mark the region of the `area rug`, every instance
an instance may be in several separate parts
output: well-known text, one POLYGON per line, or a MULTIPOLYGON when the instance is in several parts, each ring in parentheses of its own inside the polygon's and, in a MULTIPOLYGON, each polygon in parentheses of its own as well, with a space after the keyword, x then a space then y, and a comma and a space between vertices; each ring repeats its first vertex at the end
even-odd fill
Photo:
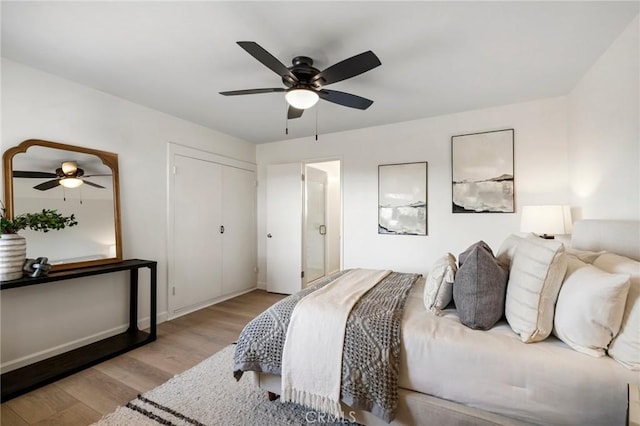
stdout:
POLYGON ((106 416, 94 425, 99 426, 165 425, 188 426, 240 425, 244 426, 255 425, 305 425, 310 424, 337 425, 354 424, 347 419, 333 421, 326 415, 293 403, 283 403, 278 400, 269 402, 267 392, 256 387, 248 376, 237 382, 233 377, 232 370, 235 345, 230 345, 199 364, 152 390, 131 401, 125 406, 106 416))

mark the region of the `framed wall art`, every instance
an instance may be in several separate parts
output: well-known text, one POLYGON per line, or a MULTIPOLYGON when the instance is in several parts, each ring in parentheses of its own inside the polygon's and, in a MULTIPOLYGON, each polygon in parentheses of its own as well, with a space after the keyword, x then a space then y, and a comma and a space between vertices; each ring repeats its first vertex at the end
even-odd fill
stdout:
POLYGON ((514 128, 495 131, 455 136, 452 137, 452 213, 514 213, 514 128))
POLYGON ((378 166, 379 189, 378 200, 378 234, 407 235, 427 235, 427 162, 382 165, 378 166))

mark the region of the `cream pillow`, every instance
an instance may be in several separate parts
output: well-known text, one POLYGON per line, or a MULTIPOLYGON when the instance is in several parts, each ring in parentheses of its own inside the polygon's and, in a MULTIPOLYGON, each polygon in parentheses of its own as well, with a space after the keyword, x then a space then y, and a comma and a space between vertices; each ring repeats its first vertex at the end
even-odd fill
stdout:
POLYGON ((596 252, 585 250, 580 250, 568 247, 566 251, 567 256, 571 256, 576 258, 581 261, 586 263, 591 264, 600 256, 606 252, 605 250, 596 252))
POLYGON ((608 354, 617 361, 633 371, 640 371, 640 262, 625 257, 610 253, 607 253, 595 259, 594 266, 611 273, 623 273, 630 274, 630 285, 619 333, 612 341, 609 347, 608 354))
POLYGON ((511 265, 512 260, 519 242, 524 238, 531 239, 538 239, 539 237, 532 233, 522 233, 518 234, 512 234, 507 237, 502 243, 497 252, 495 256, 499 263, 509 269, 511 265))
POLYGON ((448 305, 452 300, 452 289, 457 269, 455 256, 449 253, 436 261, 429 272, 427 277, 423 296, 425 307, 434 313, 438 313, 448 305))
POLYGON ((553 327, 554 308, 567 266, 563 243, 553 240, 522 238, 518 243, 512 260, 507 288, 505 306, 505 316, 513 331, 520 335, 520 339, 526 343, 541 341, 549 336, 553 327))
POLYGON ((613 338, 618 334, 629 288, 629 274, 611 274, 570 256, 568 263, 567 274, 559 293, 555 309, 554 326, 553 333, 560 339, 577 351, 596 357, 602 357, 613 338))

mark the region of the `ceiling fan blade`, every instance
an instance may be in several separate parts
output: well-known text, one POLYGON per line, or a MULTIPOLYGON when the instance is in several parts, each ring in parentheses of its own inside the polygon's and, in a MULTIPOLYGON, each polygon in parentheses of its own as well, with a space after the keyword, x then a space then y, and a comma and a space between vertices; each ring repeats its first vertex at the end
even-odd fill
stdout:
POLYGON ((268 93, 279 92, 283 92, 287 89, 281 88, 263 88, 259 89, 254 89, 238 90, 232 91, 218 92, 222 95, 227 96, 242 95, 255 94, 268 93))
POLYGON ((287 118, 290 119, 295 119, 301 117, 304 111, 303 109, 298 109, 291 106, 289 106, 287 114, 287 118))
POLYGON ((381 63, 377 56, 371 51, 367 51, 349 58, 335 64, 317 74, 312 80, 312 82, 319 82, 322 86, 327 85, 341 81, 361 74, 381 65, 381 63))
POLYGON ((298 82, 298 78, 283 64, 276 58, 255 42, 247 41, 240 41, 236 43, 256 59, 280 76, 289 80, 293 83, 298 82))
POLYGON ((86 180, 83 180, 84 184, 98 188, 105 189, 105 187, 101 185, 90 182, 86 180))
POLYGON ((42 179, 47 178, 54 178, 58 176, 54 173, 45 172, 31 171, 13 171, 13 177, 16 178, 38 178, 42 179))
POLYGON ((322 89, 317 92, 321 98, 327 101, 335 103, 344 106, 364 110, 373 104, 372 100, 348 93, 343 92, 339 91, 322 89))
POLYGON ((105 176, 112 176, 112 174, 92 174, 90 175, 83 175, 84 178, 90 177, 105 176))
POLYGON ((33 187, 33 188, 38 190, 45 191, 56 187, 59 186, 59 181, 58 179, 54 179, 42 183, 33 187))

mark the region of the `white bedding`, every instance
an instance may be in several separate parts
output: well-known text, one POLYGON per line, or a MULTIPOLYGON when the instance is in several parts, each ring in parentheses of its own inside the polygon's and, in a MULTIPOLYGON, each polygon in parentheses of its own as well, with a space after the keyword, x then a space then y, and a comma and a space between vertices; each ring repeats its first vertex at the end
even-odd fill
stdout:
POLYGON ((625 368, 609 357, 595 358, 575 351, 554 337, 535 343, 523 344, 505 321, 501 322, 489 331, 472 330, 461 324, 454 310, 444 310, 445 316, 438 317, 426 310, 423 301, 424 279, 420 279, 407 300, 402 326, 402 345, 400 367, 400 387, 434 396, 528 422, 542 424, 625 425, 627 401, 627 383, 640 383, 640 374, 625 368))

